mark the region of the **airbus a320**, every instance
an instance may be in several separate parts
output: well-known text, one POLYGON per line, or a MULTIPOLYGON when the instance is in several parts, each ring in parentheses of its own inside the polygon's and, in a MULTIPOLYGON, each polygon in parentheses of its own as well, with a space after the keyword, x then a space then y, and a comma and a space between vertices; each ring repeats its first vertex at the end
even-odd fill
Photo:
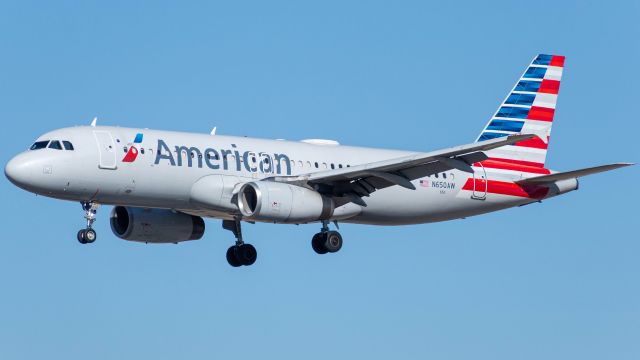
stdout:
POLYGON ((473 143, 425 153, 345 146, 331 140, 314 139, 298 141, 270 140, 253 138, 129 128, 91 125, 54 130, 39 137, 30 148, 11 159, 5 166, 5 174, 12 183, 30 192, 59 199, 81 202, 87 226, 76 233, 81 244, 92 244, 97 238, 93 225, 99 205, 114 205, 110 217, 111 230, 120 239, 149 243, 175 243, 202 238, 205 230, 204 218, 221 219, 223 228, 233 232, 236 240, 226 253, 227 262, 234 267, 253 264, 257 258, 256 248, 243 241, 241 222, 288 224, 320 223, 322 228, 312 237, 311 246, 317 254, 335 253, 341 249, 343 240, 339 232, 330 228, 331 223, 350 223, 380 225, 420 224, 468 217, 545 200, 578 189, 578 177, 631 165, 627 163, 616 163, 560 173, 548 169, 545 163, 565 57, 541 54, 536 56, 473 143))

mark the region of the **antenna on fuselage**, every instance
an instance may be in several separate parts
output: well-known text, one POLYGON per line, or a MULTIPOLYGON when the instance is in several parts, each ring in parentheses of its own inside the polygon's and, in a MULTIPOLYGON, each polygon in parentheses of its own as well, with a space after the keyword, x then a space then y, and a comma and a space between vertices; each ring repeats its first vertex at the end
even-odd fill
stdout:
POLYGON ((210 135, 216 135, 216 133, 217 127, 215 127, 211 130, 210 135))
POLYGON ((97 123, 97 116, 96 118, 95 116, 91 122, 90 126, 93 127, 95 127, 97 123))

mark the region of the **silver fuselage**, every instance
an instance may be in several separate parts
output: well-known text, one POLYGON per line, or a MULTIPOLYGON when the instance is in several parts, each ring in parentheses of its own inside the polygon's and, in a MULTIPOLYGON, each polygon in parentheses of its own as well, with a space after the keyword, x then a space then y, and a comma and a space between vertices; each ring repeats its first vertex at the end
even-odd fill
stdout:
MULTIPOLYGON (((40 136, 38 140, 67 140, 73 144, 74 151, 50 149, 30 150, 20 153, 7 164, 5 172, 13 183, 28 191, 55 198, 73 201, 94 201, 101 204, 172 209, 200 216, 227 219, 237 216, 239 212, 209 208, 193 201, 191 194, 192 187, 201 178, 211 175, 220 175, 220 179, 231 184, 260 180, 269 177, 305 174, 401 157, 415 152, 288 141, 115 127, 82 126, 56 130, 40 136), (138 153, 134 161, 128 162, 123 161, 131 146, 135 146, 138 153), (137 134, 145 134, 142 142, 133 144, 137 134)), ((511 183, 528 175, 516 172, 493 170, 475 167, 473 173, 451 170, 413 181, 416 191, 394 185, 380 190, 365 198, 367 207, 348 203, 349 209, 338 218, 343 222, 383 225, 396 225, 424 223, 461 218, 534 202, 542 199, 487 191, 487 187, 476 189, 468 188, 469 180, 476 176, 490 182, 511 183)), ((546 198, 577 188, 577 181, 572 181, 550 191, 542 198, 546 198)))

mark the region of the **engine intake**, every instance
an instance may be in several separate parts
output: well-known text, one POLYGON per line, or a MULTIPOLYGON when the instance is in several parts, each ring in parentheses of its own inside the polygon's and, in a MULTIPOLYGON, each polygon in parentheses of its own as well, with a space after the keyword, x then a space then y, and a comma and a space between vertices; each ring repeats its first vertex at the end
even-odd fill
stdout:
POLYGON ((125 240, 149 243, 174 243, 191 240, 198 240, 203 236, 205 229, 204 219, 199 217, 164 209, 139 208, 131 207, 115 206, 111 212, 110 221, 111 228, 114 234, 120 238, 125 240))
POLYGON ((253 220, 289 223, 303 223, 329 219, 333 214, 335 207, 333 200, 313 190, 298 186, 275 182, 262 181, 264 182, 250 182, 243 185, 238 192, 237 203, 239 209, 243 216, 253 220))

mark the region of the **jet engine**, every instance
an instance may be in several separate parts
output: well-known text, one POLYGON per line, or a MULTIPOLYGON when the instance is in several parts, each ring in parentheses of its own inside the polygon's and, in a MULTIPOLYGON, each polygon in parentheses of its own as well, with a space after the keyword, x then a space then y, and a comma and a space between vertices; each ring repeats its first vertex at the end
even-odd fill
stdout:
POLYGON ((198 240, 204 235, 205 225, 203 219, 199 217, 164 209, 139 208, 131 207, 115 206, 111 212, 110 221, 111 228, 114 234, 120 238, 125 240, 149 243, 174 243, 191 240, 198 240))
POLYGON ((287 223, 303 223, 329 219, 333 214, 335 207, 333 200, 313 190, 298 186, 275 182, 265 181, 250 182, 243 185, 238 192, 237 205, 243 216, 252 220, 287 223))

